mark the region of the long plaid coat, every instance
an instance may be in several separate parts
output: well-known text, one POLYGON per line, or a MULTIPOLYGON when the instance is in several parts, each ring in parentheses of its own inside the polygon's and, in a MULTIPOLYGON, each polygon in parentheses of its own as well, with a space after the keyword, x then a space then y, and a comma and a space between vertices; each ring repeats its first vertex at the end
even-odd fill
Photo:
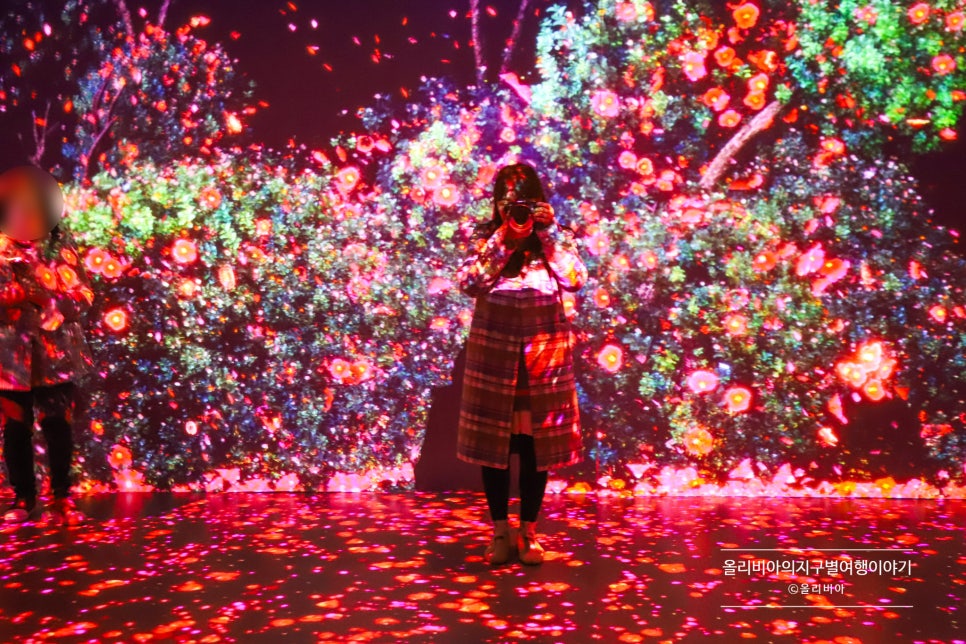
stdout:
MULTIPOLYGON (((573 464, 581 459, 580 423, 573 364, 571 328, 565 314, 559 291, 552 295, 533 289, 509 290, 491 290, 511 262, 521 263, 521 255, 505 245, 502 227, 491 234, 484 227, 474 239, 474 251, 459 270, 459 282, 464 292, 477 298, 469 335, 458 431, 458 457, 465 462, 499 468, 508 468, 514 407, 521 407, 519 398, 525 397, 525 407, 529 409, 538 470, 545 471, 573 464), (520 374, 521 358, 527 372, 520 374)), ((560 288, 570 291, 578 290, 586 279, 586 270, 577 253, 573 235, 569 230, 553 226, 537 233, 544 252, 522 258, 523 271, 547 267, 560 288)))

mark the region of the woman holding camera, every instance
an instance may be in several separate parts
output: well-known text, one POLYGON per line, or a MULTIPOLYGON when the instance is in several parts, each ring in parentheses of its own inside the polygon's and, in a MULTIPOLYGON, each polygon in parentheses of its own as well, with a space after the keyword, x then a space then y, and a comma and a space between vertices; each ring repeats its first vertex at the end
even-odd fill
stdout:
POLYGON ((501 168, 494 181, 492 219, 478 227, 472 240, 473 248, 458 272, 461 290, 477 299, 469 335, 458 434, 458 458, 482 466, 483 485, 495 531, 486 556, 492 565, 508 561, 511 547, 508 519, 510 454, 517 451, 520 461, 521 522, 516 545, 523 564, 541 564, 544 552, 536 537, 536 524, 550 469, 568 466, 581 459, 580 426, 573 363, 571 330, 563 305, 562 291, 577 291, 586 280, 587 272, 577 252, 573 232, 558 224, 535 169, 524 163, 501 168))

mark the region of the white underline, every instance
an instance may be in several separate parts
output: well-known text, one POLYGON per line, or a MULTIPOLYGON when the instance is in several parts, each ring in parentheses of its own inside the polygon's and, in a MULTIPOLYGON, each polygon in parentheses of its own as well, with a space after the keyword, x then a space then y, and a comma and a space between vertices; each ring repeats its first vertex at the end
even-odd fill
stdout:
POLYGON ((813 608, 838 608, 865 609, 869 608, 873 609, 892 608, 912 608, 915 606, 909 605, 824 605, 814 604, 812 605, 722 605, 721 608, 813 608))
POLYGON ((844 552, 851 551, 855 551, 872 552, 876 551, 883 552, 915 552, 915 549, 905 549, 883 548, 878 549, 872 548, 868 549, 854 548, 819 548, 797 547, 790 547, 786 548, 719 548, 720 551, 791 551, 795 550, 810 551, 844 552))

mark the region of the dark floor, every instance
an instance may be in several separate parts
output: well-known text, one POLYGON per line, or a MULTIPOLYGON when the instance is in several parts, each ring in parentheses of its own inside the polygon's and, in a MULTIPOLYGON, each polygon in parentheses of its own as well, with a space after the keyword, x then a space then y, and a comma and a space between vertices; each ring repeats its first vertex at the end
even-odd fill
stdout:
POLYGON ((966 639, 966 550, 964 544, 966 502, 863 499, 650 498, 616 499, 559 495, 548 498, 542 523, 549 560, 541 567, 525 568, 517 563, 493 570, 481 561, 488 537, 480 495, 385 494, 373 495, 224 494, 205 496, 153 494, 95 497, 78 503, 93 519, 82 527, 0 526, 0 641, 93 641, 306 642, 323 641, 476 643, 510 641, 565 642, 717 641, 722 642, 946 642, 966 639), (849 575, 843 577, 724 574, 725 561, 753 553, 725 553, 721 548, 797 548, 806 552, 755 551, 760 559, 912 560, 912 573, 849 575), (843 589, 789 594, 791 583, 843 584, 843 589), (841 553, 838 548, 895 550, 841 553))

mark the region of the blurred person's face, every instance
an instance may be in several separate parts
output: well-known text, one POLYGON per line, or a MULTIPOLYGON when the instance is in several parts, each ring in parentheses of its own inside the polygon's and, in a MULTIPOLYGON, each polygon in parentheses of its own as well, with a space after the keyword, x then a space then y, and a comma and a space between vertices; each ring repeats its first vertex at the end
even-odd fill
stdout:
POLYGON ((0 232, 17 241, 33 241, 43 239, 60 221, 62 203, 62 196, 55 180, 41 170, 34 168, 23 169, 17 168, 0 175, 0 232))

